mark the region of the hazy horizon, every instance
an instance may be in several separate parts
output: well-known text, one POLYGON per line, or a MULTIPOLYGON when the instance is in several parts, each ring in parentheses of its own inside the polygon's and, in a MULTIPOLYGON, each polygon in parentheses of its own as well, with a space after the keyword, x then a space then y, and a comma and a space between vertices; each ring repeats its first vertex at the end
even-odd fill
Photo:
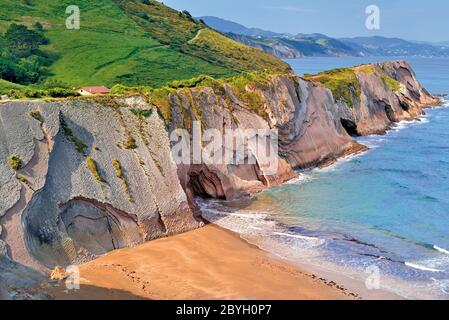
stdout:
POLYGON ((392 37, 418 41, 435 42, 444 42, 449 41, 449 36, 446 32, 449 28, 449 20, 445 17, 449 10, 449 2, 442 0, 431 0, 426 2, 399 0, 394 1, 380 0, 375 1, 359 0, 334 1, 322 0, 309 1, 293 0, 282 0, 278 1, 266 0, 253 0, 239 1, 235 0, 215 1, 198 0, 188 3, 183 0, 166 0, 164 3, 178 10, 188 10, 195 16, 214 16, 250 27, 258 28, 281 33, 320 33, 337 38, 364 36, 375 36, 392 37), (368 30, 365 26, 367 15, 364 10, 370 5, 377 5, 380 10, 380 30, 368 30))

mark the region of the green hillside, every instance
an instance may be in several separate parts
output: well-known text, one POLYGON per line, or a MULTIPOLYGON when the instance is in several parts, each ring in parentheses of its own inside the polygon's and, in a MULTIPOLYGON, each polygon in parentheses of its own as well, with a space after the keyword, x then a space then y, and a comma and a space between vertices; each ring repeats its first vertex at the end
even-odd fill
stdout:
POLYGON ((266 70, 278 72, 289 71, 289 66, 280 60, 257 49, 248 47, 227 38, 207 28, 203 23, 192 18, 188 12, 181 13, 153 0, 2 0, 0 4, 0 33, 4 33, 11 23, 22 24, 33 30, 37 21, 43 26, 43 33, 50 43, 40 49, 57 58, 48 68, 50 79, 62 81, 72 86, 93 85, 107 85, 111 86, 115 84, 160 86, 174 80, 188 79, 203 74, 215 77, 226 77, 249 71, 261 71, 266 70), (81 30, 69 30, 65 28, 66 8, 70 5, 78 5, 81 13, 81 30))
POLYGON ((12 83, 8 81, 1 79, 0 80, 0 94, 3 94, 13 89, 16 90, 24 89, 22 88, 24 87, 18 84, 12 83))

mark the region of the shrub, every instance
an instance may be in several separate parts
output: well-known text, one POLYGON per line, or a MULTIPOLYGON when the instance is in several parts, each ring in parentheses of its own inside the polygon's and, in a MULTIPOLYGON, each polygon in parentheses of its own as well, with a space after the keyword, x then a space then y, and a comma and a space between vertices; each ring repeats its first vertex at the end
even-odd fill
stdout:
POLYGON ((170 93, 174 92, 174 90, 170 88, 166 87, 162 87, 162 88, 152 90, 148 95, 148 99, 149 103, 150 103, 158 108, 158 111, 162 117, 166 122, 171 120, 171 108, 170 103, 168 98, 170 93))
POLYGON ((24 177, 26 176, 20 175, 18 175, 17 178, 18 180, 26 184, 28 183, 28 180, 24 177))
POLYGON ((124 144, 125 149, 137 149, 138 145, 137 147, 136 141, 129 133, 127 136, 127 139, 124 144))
POLYGON ((386 75, 381 75, 381 77, 385 83, 392 92, 396 92, 400 90, 400 83, 396 80, 386 75))
POLYGON ((168 87, 176 89, 183 88, 191 88, 196 87, 206 80, 208 80, 213 79, 210 77, 205 75, 201 75, 201 76, 186 80, 175 80, 169 83, 168 87))
POLYGON ((189 20, 194 21, 194 20, 192 16, 189 11, 185 10, 182 11, 182 15, 183 15, 189 19, 189 20))
POLYGON ((72 88, 69 84, 59 80, 52 79, 48 79, 44 81, 43 81, 41 85, 44 89, 59 88, 70 89, 72 88))
POLYGON ((43 90, 33 89, 26 89, 24 93, 25 97, 30 98, 41 98, 45 96, 46 94, 47 93, 43 90))
POLYGON ((149 110, 135 109, 131 109, 131 112, 136 116, 141 116, 147 118, 148 118, 152 115, 152 111, 154 110, 149 110))
POLYGON ((98 170, 97 164, 95 160, 91 157, 87 157, 86 160, 86 164, 88 169, 95 178, 97 181, 101 182, 105 182, 105 181, 98 170))
POLYGON ((64 133, 68 140, 72 142, 75 146, 76 149, 80 154, 85 155, 87 147, 85 143, 75 136, 73 132, 67 124, 62 115, 60 119, 61 128, 63 129, 64 133))
POLYGON ((68 97, 79 96, 80 94, 70 89, 62 88, 54 87, 56 88, 51 88, 47 90, 46 89, 47 96, 53 97, 56 98, 64 98, 68 97))
POLYGON ((39 111, 35 110, 34 110, 29 113, 30 116, 38 121, 42 124, 44 121, 43 117, 42 116, 39 111))
POLYGON ((112 86, 110 93, 113 94, 122 94, 130 92, 133 88, 123 85, 119 84, 112 86))
POLYGON ((114 160, 113 162, 113 166, 116 172, 116 176, 120 179, 123 185, 123 187, 128 196, 129 201, 132 202, 133 202, 133 198, 130 191, 128 183, 126 180, 120 163, 119 160, 114 160))
POLYGON ((35 29, 39 31, 42 31, 44 28, 42 24, 43 23, 37 22, 33 25, 34 29, 35 29))
POLYGON ((18 175, 17 178, 20 182, 21 182, 27 187, 33 191, 35 191, 31 184, 26 178, 26 177, 22 175, 18 175))
POLYGON ((355 72, 352 68, 339 68, 323 72, 316 75, 312 75, 304 76, 304 78, 324 87, 328 89, 332 92, 335 101, 342 101, 347 104, 349 108, 353 108, 353 97, 358 98, 361 94, 361 87, 355 72))
POLYGON ((16 171, 20 169, 22 166, 22 161, 19 156, 14 155, 10 155, 9 157, 8 155, 7 162, 8 164, 12 169, 16 171))
POLYGON ((7 94, 10 99, 21 99, 25 98, 25 93, 23 91, 15 89, 11 89, 7 94))
POLYGON ((120 160, 114 160, 113 162, 113 166, 116 172, 116 176, 121 179, 124 179, 124 177, 121 165, 119 161, 120 160))

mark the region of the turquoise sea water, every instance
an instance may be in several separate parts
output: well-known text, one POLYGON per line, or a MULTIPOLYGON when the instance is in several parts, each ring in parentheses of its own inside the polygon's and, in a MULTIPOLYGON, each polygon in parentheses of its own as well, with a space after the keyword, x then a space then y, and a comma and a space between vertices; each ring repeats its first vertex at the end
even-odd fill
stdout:
MULTIPOLYGON (((365 280, 373 266, 380 272, 380 288, 408 298, 449 298, 449 108, 444 106, 426 110, 427 114, 417 121, 400 123, 386 135, 362 137, 357 140, 372 149, 364 154, 343 160, 328 168, 302 172, 299 179, 256 195, 253 202, 235 209, 230 203, 210 202, 205 204, 206 217, 226 227, 241 233, 244 238, 275 254, 291 260, 318 266, 361 281, 365 280)), ((406 58, 416 72, 419 80, 432 93, 449 93, 449 59, 406 58)), ((313 73, 333 68, 389 59, 371 58, 310 58, 288 61, 298 74, 313 73)))

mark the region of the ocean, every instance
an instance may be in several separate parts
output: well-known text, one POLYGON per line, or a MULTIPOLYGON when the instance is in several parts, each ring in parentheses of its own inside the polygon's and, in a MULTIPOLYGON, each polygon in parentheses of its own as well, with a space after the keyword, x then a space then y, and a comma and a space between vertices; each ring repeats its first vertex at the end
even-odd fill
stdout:
MULTIPOLYGON (((342 276, 343 285, 346 279, 357 282, 369 292, 380 290, 405 298, 414 299, 449 299, 449 110, 447 101, 442 106, 426 110, 426 115, 415 121, 401 122, 385 135, 361 137, 356 139, 371 148, 368 152, 341 160, 328 168, 303 171, 298 179, 255 195, 250 201, 234 203, 217 201, 202 202, 205 218, 239 233, 244 239, 275 255, 322 272, 342 276)), ((429 58, 403 58, 411 64, 423 86, 433 93, 441 94, 449 93, 449 59, 429 58)), ((352 57, 330 58, 321 57, 287 60, 299 75, 376 61, 395 60, 399 58, 377 57, 356 58, 352 57)))

